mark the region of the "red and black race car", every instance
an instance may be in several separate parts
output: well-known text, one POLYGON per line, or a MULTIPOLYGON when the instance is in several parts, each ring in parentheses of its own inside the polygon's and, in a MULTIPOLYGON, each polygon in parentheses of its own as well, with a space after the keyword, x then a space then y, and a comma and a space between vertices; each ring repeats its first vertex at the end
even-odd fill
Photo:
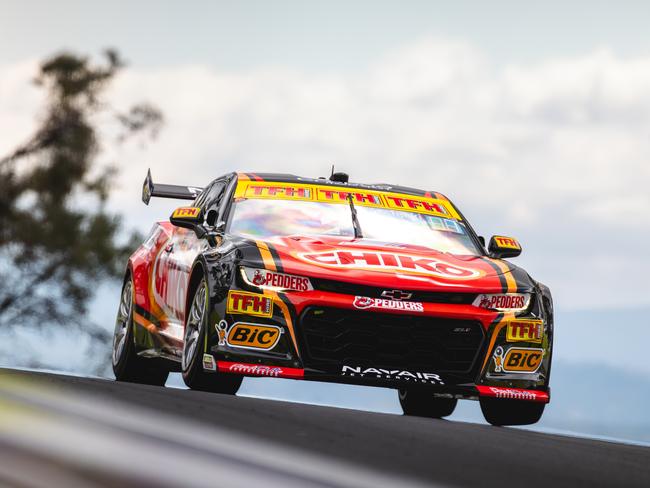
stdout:
POLYGON ((142 189, 145 204, 153 196, 193 200, 192 206, 176 208, 168 222, 157 223, 144 243, 129 257, 113 341, 113 367, 117 380, 163 385, 170 371, 180 371, 189 388, 235 395, 244 376, 289 378, 387 387, 399 390, 399 400, 406 414, 439 418, 452 414, 458 399, 479 400, 487 422, 498 425, 530 424, 539 420, 548 401, 553 329, 552 299, 549 289, 503 258, 519 256, 522 248, 514 238, 494 235, 487 248, 455 205, 441 193, 383 184, 371 185, 350 183, 344 172, 316 180, 283 174, 230 173, 215 180, 204 188, 154 184, 149 173, 142 189))

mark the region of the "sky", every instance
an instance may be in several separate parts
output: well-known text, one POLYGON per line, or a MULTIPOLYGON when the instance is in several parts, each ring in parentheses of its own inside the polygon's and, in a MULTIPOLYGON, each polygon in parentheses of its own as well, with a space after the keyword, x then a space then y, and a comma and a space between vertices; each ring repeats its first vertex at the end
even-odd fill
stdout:
MULTIPOLYGON (((525 250, 515 262, 552 289, 559 320, 556 345, 564 360, 605 361, 650 375, 643 354, 630 354, 624 343, 615 341, 604 359, 601 351, 611 343, 612 326, 633 330, 635 352, 648 339, 650 208, 650 7, 648 1, 496 2, 368 1, 113 2, 0 0, 0 155, 26 139, 37 122, 42 95, 30 82, 41 59, 65 48, 96 57, 106 46, 117 47, 130 64, 111 87, 107 97, 118 109, 145 100, 162 108, 167 122, 156 142, 136 141, 117 147, 107 145, 101 161, 118 164, 121 172, 110 206, 125 215, 127 226, 147 230, 154 220, 167 218, 176 203, 156 200, 147 208, 139 200, 146 169, 151 167, 154 181, 202 186, 216 176, 235 170, 286 172, 315 177, 328 174, 332 164, 361 183, 386 182, 440 191, 453 199, 481 235, 514 235, 525 250)), ((106 291, 101 304, 117 300, 114 291, 106 291)))

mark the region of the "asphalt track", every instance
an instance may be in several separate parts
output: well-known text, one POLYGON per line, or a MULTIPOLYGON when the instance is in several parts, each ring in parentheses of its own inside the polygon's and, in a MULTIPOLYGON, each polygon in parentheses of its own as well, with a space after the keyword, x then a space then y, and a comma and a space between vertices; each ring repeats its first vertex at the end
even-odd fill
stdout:
POLYGON ((229 396, 60 375, 0 370, 0 486, 160 486, 374 486, 465 486, 500 487, 650 486, 650 448, 505 428, 249 398, 229 396))

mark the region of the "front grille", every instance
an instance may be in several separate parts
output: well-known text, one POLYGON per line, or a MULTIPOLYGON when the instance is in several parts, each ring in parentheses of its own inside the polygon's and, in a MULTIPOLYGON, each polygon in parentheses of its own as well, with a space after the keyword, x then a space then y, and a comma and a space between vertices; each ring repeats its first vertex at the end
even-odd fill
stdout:
MULTIPOLYGON (((386 290, 390 292, 391 288, 380 288, 375 286, 371 286, 323 279, 310 278, 313 287, 318 290, 357 296, 361 296, 373 298, 382 298, 381 293, 386 290)), ((456 293, 409 290, 400 290, 407 293, 411 293, 410 301, 430 303, 463 304, 472 304, 478 294, 470 293, 456 293)))
POLYGON ((398 368, 403 370, 439 373, 450 373, 465 376, 472 381, 479 365, 477 359, 483 346, 484 332, 481 323, 476 321, 379 313, 326 307, 309 307, 302 313, 300 324, 303 343, 303 358, 307 366, 340 372, 342 364, 382 368, 398 368))

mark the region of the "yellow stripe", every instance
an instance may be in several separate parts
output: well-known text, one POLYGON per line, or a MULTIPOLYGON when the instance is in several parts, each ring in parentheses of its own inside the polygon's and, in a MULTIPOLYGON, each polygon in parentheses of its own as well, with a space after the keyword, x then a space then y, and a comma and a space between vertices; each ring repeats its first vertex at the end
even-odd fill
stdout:
POLYGON ((286 304, 282 301, 277 292, 270 292, 271 296, 274 298, 274 302, 281 310, 285 319, 295 350, 300 358, 300 352, 298 347, 292 320, 291 315, 286 304))
POLYGON ((256 241, 257 245, 266 268, 273 271, 277 271, 276 266, 270 251, 267 244, 262 241, 256 241))
MULTIPOLYGON (((300 356, 292 320, 291 315, 285 303, 282 301, 277 292, 271 291, 268 293, 274 298, 274 304, 280 308, 282 312, 293 343, 297 354, 300 356)), ((263 260, 265 268, 269 269, 273 271, 277 271, 275 263, 267 244, 262 241, 256 241, 259 250, 263 260)))
POLYGON ((481 368, 483 371, 488 361, 491 357, 493 348, 499 333, 507 323, 510 319, 514 318, 514 312, 509 312, 504 314, 504 316, 500 322, 496 324, 490 342, 488 349, 485 356, 483 364, 481 368))
POLYGON ((503 262, 499 260, 492 260, 492 262, 498 266, 501 270, 506 281, 507 288, 506 291, 508 293, 513 293, 517 291, 517 286, 516 281, 513 276, 508 266, 503 262))
POLYGON ((156 326, 141 315, 136 312, 134 312, 133 317, 135 322, 137 323, 152 333, 156 333, 158 331, 157 330, 156 326))

